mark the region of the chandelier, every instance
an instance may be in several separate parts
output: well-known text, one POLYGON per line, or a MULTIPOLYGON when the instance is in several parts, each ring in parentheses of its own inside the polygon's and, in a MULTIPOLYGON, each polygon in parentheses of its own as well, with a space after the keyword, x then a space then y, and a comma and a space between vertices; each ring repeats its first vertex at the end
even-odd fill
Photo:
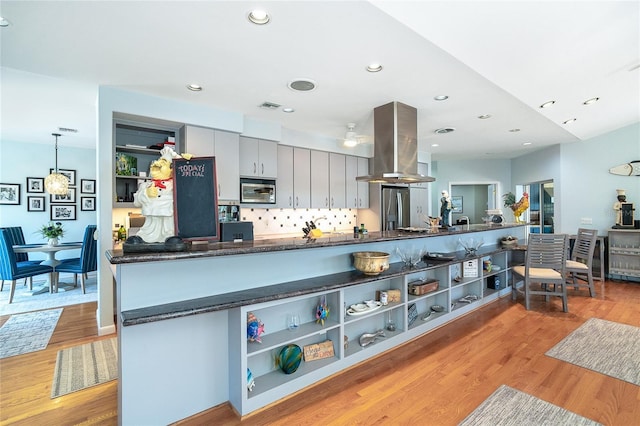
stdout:
POLYGON ((54 195, 65 195, 68 193, 69 181, 65 175, 58 173, 58 137, 62 135, 56 133, 52 133, 53 136, 55 136, 55 171, 47 176, 45 179, 45 187, 47 192, 54 195))

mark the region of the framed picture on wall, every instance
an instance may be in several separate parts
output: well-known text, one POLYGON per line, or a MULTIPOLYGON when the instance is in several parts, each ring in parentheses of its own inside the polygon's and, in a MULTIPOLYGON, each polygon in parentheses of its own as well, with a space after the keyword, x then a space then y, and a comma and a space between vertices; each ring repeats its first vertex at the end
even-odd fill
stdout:
POLYGON ((73 188, 69 187, 67 193, 63 195, 51 194, 50 197, 50 202, 53 203, 75 203, 76 201, 76 188, 73 188))
POLYGON ((95 194, 95 190, 96 180, 86 179, 81 179, 81 193, 86 194, 95 194))
POLYGON ((63 205, 61 204, 57 205, 51 204, 50 209, 51 216, 51 221, 76 220, 76 205, 63 205))
POLYGON ((26 192, 29 193, 44 193, 44 178, 28 177, 26 179, 27 184, 27 188, 26 192))
POLYGON ((43 196, 28 196, 27 199, 27 203, 28 211, 31 212, 44 212, 45 210, 45 197, 43 196))
POLYGON ((81 201, 80 203, 81 207, 81 211, 95 211, 96 207, 95 206, 96 198, 94 197, 81 197, 81 201))
POLYGON ((0 183, 0 205, 20 205, 20 184, 4 183, 0 183))
MULTIPOLYGON (((69 185, 72 186, 76 186, 76 172, 75 170, 65 169, 58 169, 58 173, 65 175, 69 180, 69 185)), ((51 168, 49 173, 54 173, 55 169, 51 168)))
POLYGON ((451 198, 452 212, 453 213, 459 214, 463 213, 463 197, 461 196, 452 196, 451 198))

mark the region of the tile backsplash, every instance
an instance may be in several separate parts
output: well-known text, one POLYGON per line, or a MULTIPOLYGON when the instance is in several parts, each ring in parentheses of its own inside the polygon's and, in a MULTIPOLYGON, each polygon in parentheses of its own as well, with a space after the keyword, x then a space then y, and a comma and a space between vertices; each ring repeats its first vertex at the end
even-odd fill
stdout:
POLYGON ((249 221, 253 222, 254 228, 254 235, 291 234, 299 233, 302 237, 303 233, 302 228, 306 227, 305 223, 313 220, 318 229, 325 231, 347 231, 352 232, 354 226, 360 225, 357 221, 358 209, 294 209, 272 208, 249 208, 241 207, 240 217, 242 221, 249 221))

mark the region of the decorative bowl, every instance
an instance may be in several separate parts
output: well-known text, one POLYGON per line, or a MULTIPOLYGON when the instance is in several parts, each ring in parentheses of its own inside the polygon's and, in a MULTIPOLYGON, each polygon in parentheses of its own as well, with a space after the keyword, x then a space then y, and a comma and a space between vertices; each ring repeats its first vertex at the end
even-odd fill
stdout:
POLYGON ((518 238, 510 236, 506 237, 503 237, 500 241, 502 247, 513 247, 517 245, 518 243, 518 238))
POLYGON ((353 252, 354 262, 354 267, 366 275, 377 275, 386 270, 389 269, 389 253, 370 251, 365 251, 361 252, 353 252))

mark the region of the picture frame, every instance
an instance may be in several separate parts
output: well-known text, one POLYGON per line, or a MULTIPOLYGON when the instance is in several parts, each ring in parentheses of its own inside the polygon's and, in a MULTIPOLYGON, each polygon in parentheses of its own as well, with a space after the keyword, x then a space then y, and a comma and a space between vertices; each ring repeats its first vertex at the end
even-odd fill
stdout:
POLYGON ((26 180, 26 192, 29 193, 44 193, 45 189, 44 184, 44 178, 34 177, 27 177, 26 180))
POLYGON ((21 205, 20 198, 20 184, 8 183, 0 183, 0 205, 21 205))
MULTIPOLYGON (((58 169, 58 173, 65 175, 69 180, 69 186, 71 186, 75 187, 76 185, 76 170, 66 169, 58 169)), ((51 168, 50 169, 50 174, 55 172, 55 169, 51 168)))
POLYGON ((96 180, 90 179, 81 179, 80 190, 81 194, 95 194, 95 190, 96 180))
POLYGON ((32 212, 44 212, 45 210, 45 196, 28 196, 27 199, 27 211, 32 212))
POLYGON ((50 217, 51 221, 55 221, 76 220, 76 205, 60 204, 50 204, 50 217))
POLYGON ((94 211, 96 210, 96 206, 95 201, 96 203, 96 197, 81 197, 80 206, 81 204, 81 211, 94 211))
POLYGON ((68 188, 67 194, 63 195, 51 194, 50 197, 50 203, 75 203, 76 201, 76 188, 70 188, 72 187, 68 188))
POLYGON ((451 199, 452 213, 459 214, 463 213, 463 196, 452 196, 451 199))

